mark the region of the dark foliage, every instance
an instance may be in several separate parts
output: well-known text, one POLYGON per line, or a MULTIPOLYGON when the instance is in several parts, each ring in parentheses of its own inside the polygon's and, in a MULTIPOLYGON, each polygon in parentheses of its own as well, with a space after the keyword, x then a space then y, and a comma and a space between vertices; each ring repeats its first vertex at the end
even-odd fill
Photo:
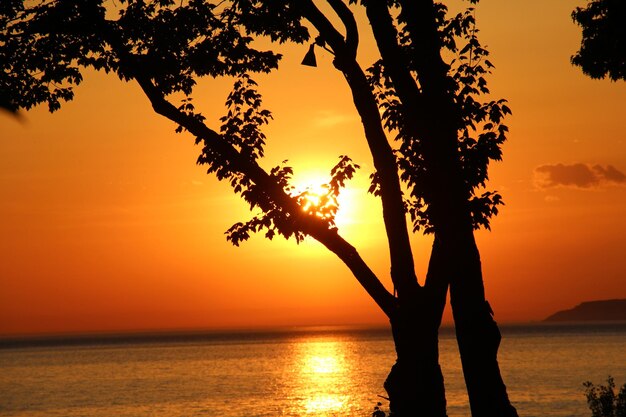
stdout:
MULTIPOLYGON (((484 227, 489 229, 489 219, 498 213, 498 206, 504 203, 497 192, 484 190, 488 177, 488 167, 491 160, 501 161, 501 145, 506 139, 508 128, 502 121, 511 112, 504 99, 483 101, 479 97, 489 94, 486 77, 494 66, 487 58, 490 53, 479 42, 472 8, 450 18, 446 17, 447 8, 442 4, 437 4, 437 18, 442 49, 446 50, 452 58, 449 67, 449 93, 454 96, 458 135, 458 148, 475 228, 484 227)), ((415 230, 433 231, 429 208, 428 166, 425 162, 422 138, 407 133, 403 119, 416 116, 402 114, 402 104, 385 69, 381 59, 369 69, 370 83, 375 90, 386 128, 394 133, 399 146, 397 154, 402 179, 408 186, 410 194, 406 204, 415 230)), ((412 45, 404 24, 399 21, 399 41, 407 57, 411 55, 412 45)), ((418 64, 411 59, 412 71, 419 85, 418 64)), ((377 188, 375 175, 370 192, 376 193, 377 188)))
MULTIPOLYGON (((246 158, 255 160, 263 156, 263 147, 266 139, 260 128, 271 119, 270 111, 261 108, 261 99, 254 82, 246 74, 253 72, 267 72, 277 67, 280 56, 272 51, 261 51, 251 47, 252 35, 263 35, 280 42, 290 41, 301 42, 308 39, 308 32, 302 24, 299 8, 293 2, 240 0, 229 3, 195 0, 178 3, 171 0, 137 1, 122 0, 107 11, 104 0, 48 0, 27 8, 22 1, 3 2, 0 12, 0 106, 11 111, 46 103, 52 112, 74 97, 74 87, 82 82, 81 67, 115 72, 122 81, 145 76, 164 97, 179 91, 186 96, 177 110, 198 122, 206 120, 203 115, 195 111, 191 95, 198 76, 240 76, 226 104, 229 113, 223 117, 220 132, 224 139, 246 158)), ((478 97, 489 93, 485 77, 494 66, 487 58, 488 52, 478 41, 472 9, 448 19, 445 5, 435 4, 442 48, 452 57, 449 69, 449 88, 455 99, 458 124, 458 146, 475 227, 489 227, 489 219, 497 213, 502 200, 497 192, 484 190, 489 162, 501 159, 500 145, 506 140, 507 127, 501 121, 510 111, 504 100, 480 101, 478 97)), ((414 230, 433 231, 429 211, 428 167, 424 162, 421 138, 406 133, 402 120, 413 115, 402 115, 402 107, 381 60, 369 70, 371 87, 375 90, 386 128, 395 135, 398 145, 396 154, 401 176, 408 189, 405 205, 413 220, 414 230)), ((228 178, 234 189, 253 207, 258 205, 274 214, 275 220, 284 225, 290 224, 276 217, 280 210, 239 171, 210 146, 205 147, 197 162, 210 165, 208 171, 223 179, 228 178)), ((236 243, 248 237, 248 232, 267 228, 267 238, 276 233, 274 221, 263 216, 263 221, 255 220, 246 227, 237 224, 227 234, 236 243)), ((398 41, 408 58, 413 48, 401 12, 398 19, 398 41)), ((290 168, 276 168, 272 172, 278 182, 288 184, 290 168)), ((315 214, 332 222, 336 209, 333 202, 325 215, 315 214)), ((336 199, 337 185, 330 184, 328 199, 336 199)), ((378 175, 373 173, 371 191, 376 195, 378 175)), ((418 84, 419 62, 410 60, 418 84)), ((286 227, 283 235, 301 237, 296 231, 286 227)), ((339 170, 339 179, 352 177, 352 172, 339 170)), ((178 132, 187 129, 180 124, 178 132)))
MULTIPOLYGON (((72 100, 74 93, 73 88, 83 80, 79 67, 91 67, 95 69, 115 72, 122 80, 130 80, 139 75, 148 77, 164 95, 179 92, 189 95, 196 83, 196 77, 234 75, 250 72, 267 72, 277 67, 280 56, 270 51, 260 51, 251 46, 252 38, 245 23, 251 19, 238 13, 238 3, 227 6, 200 0, 182 2, 166 1, 136 1, 120 0, 118 5, 111 3, 107 14, 104 0, 55 0, 39 2, 28 8, 20 1, 3 2, 0 11, 0 88, 3 100, 16 108, 27 109, 46 102, 51 112, 57 110, 63 101, 72 100), (112 14, 118 14, 116 19, 108 18, 112 14)), ((276 39, 301 41, 307 38, 306 30, 289 20, 288 29, 280 31, 269 28, 265 31, 276 39)), ((281 19, 274 18, 274 26, 281 26, 281 19)))
POLYGON ((577 7, 572 14, 573 20, 582 27, 582 38, 580 50, 571 58, 573 64, 582 68, 583 72, 592 78, 601 79, 607 77, 614 81, 626 79, 626 3, 622 0, 593 0, 584 8, 577 7))

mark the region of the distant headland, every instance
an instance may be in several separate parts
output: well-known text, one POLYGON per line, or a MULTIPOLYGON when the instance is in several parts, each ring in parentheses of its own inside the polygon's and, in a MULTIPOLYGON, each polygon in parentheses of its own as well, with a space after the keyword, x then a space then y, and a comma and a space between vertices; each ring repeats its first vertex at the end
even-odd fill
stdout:
POLYGON ((559 311, 546 318, 544 321, 549 322, 567 322, 594 321, 626 321, 626 299, 614 299, 610 300, 588 301, 582 303, 571 309, 559 311))

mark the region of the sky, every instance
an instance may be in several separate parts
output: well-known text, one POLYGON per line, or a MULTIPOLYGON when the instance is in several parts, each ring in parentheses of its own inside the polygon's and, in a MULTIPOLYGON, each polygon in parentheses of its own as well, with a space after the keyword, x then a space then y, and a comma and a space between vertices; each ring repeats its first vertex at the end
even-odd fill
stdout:
MULTIPOLYGON (((87 72, 74 100, 52 115, 42 107, 23 114, 19 121, 0 112, 0 335, 175 329, 214 329, 337 324, 382 324, 387 321, 340 260, 310 238, 301 243, 255 236, 237 248, 226 241, 224 232, 233 224, 251 217, 246 204, 194 162, 200 151, 189 135, 174 133, 175 125, 155 114, 137 86, 102 73, 87 72)), ((483 0, 476 11, 481 40, 490 50, 496 69, 490 79, 491 95, 508 99, 514 114, 507 120, 511 133, 503 148, 504 160, 491 166, 489 187, 502 193, 505 203, 490 230, 477 232, 487 295, 499 322, 532 322, 586 300, 626 298, 626 140, 625 125, 626 83, 590 79, 568 61, 580 44, 580 33, 569 14, 584 1, 483 0)), ((300 66, 307 45, 281 46, 284 58, 278 73, 254 77, 275 120, 267 127, 266 169, 288 160, 299 186, 325 181, 339 155, 348 155, 362 167, 343 192, 338 220, 340 231, 389 287, 389 264, 379 201, 366 194, 372 164, 347 87, 326 53, 317 52, 318 68, 300 66)), ((216 130, 232 80, 205 80, 200 81, 193 100, 216 130)), ((412 241, 418 276, 423 281, 432 238, 415 235, 412 241)), ((376 54, 365 23, 358 59, 365 68, 376 54)))

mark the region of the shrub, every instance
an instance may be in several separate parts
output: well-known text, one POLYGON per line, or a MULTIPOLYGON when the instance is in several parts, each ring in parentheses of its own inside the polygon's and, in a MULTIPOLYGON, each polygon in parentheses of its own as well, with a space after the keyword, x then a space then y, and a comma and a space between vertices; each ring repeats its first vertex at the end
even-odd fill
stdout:
POLYGON ((587 402, 589 407, 592 412, 592 417, 626 417, 626 383, 621 388, 617 395, 615 391, 615 381, 610 375, 607 379, 607 386, 603 385, 595 386, 592 382, 588 381, 584 383, 587 402))

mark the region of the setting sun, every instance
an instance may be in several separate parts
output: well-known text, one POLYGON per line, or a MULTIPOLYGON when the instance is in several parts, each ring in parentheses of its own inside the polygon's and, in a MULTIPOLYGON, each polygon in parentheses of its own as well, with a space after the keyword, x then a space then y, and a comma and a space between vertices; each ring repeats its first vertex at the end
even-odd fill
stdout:
POLYGON ((296 194, 298 196, 302 209, 306 212, 324 219, 333 219, 338 207, 337 198, 331 194, 329 187, 325 184, 313 184, 306 187, 304 191, 296 194))
POLYGON ((341 189, 339 195, 335 196, 332 192, 328 184, 328 179, 321 176, 311 175, 302 175, 300 180, 296 181, 293 194, 297 197, 303 211, 326 220, 332 221, 340 230, 349 223, 351 218, 358 214, 353 211, 353 200, 356 196, 354 195, 355 191, 353 186, 349 181, 345 188, 341 189))

